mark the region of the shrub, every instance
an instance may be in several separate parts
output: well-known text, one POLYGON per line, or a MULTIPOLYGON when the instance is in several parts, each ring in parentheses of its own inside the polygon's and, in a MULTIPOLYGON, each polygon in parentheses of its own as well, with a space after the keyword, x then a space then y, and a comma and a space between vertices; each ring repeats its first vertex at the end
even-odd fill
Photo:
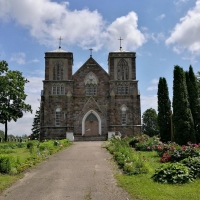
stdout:
POLYGON ((148 169, 146 164, 142 158, 140 154, 138 154, 138 155, 133 152, 134 150, 129 145, 131 140, 134 141, 132 139, 126 138, 120 139, 116 138, 112 138, 106 146, 106 147, 110 153, 112 153, 114 158, 118 164, 120 168, 122 168, 125 173, 129 175, 139 174, 148 172, 148 169))
POLYGON ((13 161, 13 157, 6 155, 0 155, 0 173, 9 173, 11 169, 11 164, 13 161))
POLYGON ((172 152, 171 153, 171 161, 173 162, 177 162, 189 157, 196 157, 200 156, 200 154, 196 148, 191 146, 181 146, 183 147, 179 150, 175 150, 172 152))
POLYGON ((44 145, 40 145, 39 148, 40 151, 43 151, 47 149, 48 148, 44 145))
POLYGON ((32 141, 31 143, 30 140, 27 144, 27 148, 29 149, 33 148, 34 145, 32 141))
POLYGON ((165 163, 163 162, 169 162, 171 159, 171 154, 170 156, 169 152, 165 152, 161 158, 160 161, 161 162, 165 163))
POLYGON ((22 148, 25 147, 26 144, 21 142, 22 143, 16 143, 16 147, 18 148, 22 148))
POLYGON ((188 158, 187 158, 181 161, 181 163, 185 165, 190 169, 190 173, 193 177, 194 178, 200 178, 200 157, 196 157, 192 158, 190 157, 188 158))
POLYGON ((147 137, 145 134, 143 137, 142 135, 139 139, 139 144, 138 142, 135 146, 135 149, 138 151, 150 151, 155 150, 156 146, 160 144, 159 138, 155 136, 153 137, 147 137))
POLYGON ((137 159, 135 161, 126 163, 124 164, 124 168, 123 168, 125 173, 129 175, 145 174, 148 173, 149 169, 147 165, 142 159, 140 155, 139 155, 137 159))
POLYGON ((54 146, 56 146, 60 145, 59 141, 55 140, 54 142, 54 146))
POLYGON ((163 165, 159 168, 155 170, 155 172, 152 177, 153 180, 157 182, 164 183, 177 184, 181 184, 194 181, 190 173, 189 168, 181 163, 168 163, 164 165, 163 165))
POLYGON ((139 143, 139 139, 138 138, 134 138, 130 140, 129 145, 130 146, 134 148, 135 148, 137 143, 139 143))
POLYGON ((15 153, 15 150, 11 149, 0 149, 0 154, 8 154, 15 153))

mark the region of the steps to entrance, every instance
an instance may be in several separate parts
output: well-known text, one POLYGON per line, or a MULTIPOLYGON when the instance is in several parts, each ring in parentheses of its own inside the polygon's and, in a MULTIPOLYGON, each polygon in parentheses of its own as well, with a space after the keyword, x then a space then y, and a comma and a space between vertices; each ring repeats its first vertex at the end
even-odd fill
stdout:
POLYGON ((106 141, 107 139, 107 135, 104 135, 100 136, 74 136, 74 140, 75 142, 78 141, 106 141))

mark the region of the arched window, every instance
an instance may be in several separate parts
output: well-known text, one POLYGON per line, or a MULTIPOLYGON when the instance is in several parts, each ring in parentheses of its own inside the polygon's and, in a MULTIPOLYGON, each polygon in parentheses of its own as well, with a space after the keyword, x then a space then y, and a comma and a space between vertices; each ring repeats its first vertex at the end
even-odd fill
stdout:
POLYGON ((60 126, 61 122, 61 109, 59 108, 57 108, 55 114, 55 126, 60 126))
POLYGON ((97 94, 97 86, 98 80, 95 74, 91 72, 85 77, 84 83, 85 81, 85 94, 88 96, 96 96, 97 94))
POLYGON ((56 96, 56 84, 53 84, 52 92, 54 96, 55 94, 56 96))
POLYGON ((117 79, 120 80, 128 80, 129 78, 129 72, 128 63, 123 59, 122 59, 118 62, 117 69, 117 79))
POLYGON ((86 84, 86 95, 89 96, 93 96, 97 95, 97 85, 93 84, 86 84))
POLYGON ((117 93, 121 95, 128 94, 129 94, 129 85, 127 84, 119 84, 117 87, 117 93))
POLYGON ((54 63, 53 72, 53 80, 63 80, 63 63, 61 61, 57 61, 54 63))
POLYGON ((60 92, 60 84, 57 84, 57 90, 56 88, 57 94, 58 95, 62 94, 60 92))
POLYGON ((65 91, 64 84, 53 84, 52 89, 52 94, 55 95, 64 95, 65 93, 65 91))
POLYGON ((90 113, 87 117, 85 121, 98 121, 97 117, 92 113, 90 113))
POLYGON ((126 106, 122 106, 121 109, 121 123, 122 125, 126 125, 127 123, 127 110, 126 106))
POLYGON ((64 86, 65 85, 61 84, 61 95, 64 95, 64 86))
POLYGON ((53 80, 56 80, 56 66, 54 66, 53 69, 53 80))

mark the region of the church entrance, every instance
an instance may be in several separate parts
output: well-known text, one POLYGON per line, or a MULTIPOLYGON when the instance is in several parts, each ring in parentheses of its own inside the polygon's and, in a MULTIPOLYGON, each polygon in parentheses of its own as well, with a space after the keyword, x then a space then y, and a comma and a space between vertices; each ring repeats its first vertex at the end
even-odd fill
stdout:
POLYGON ((85 132, 84 136, 97 136, 99 135, 98 131, 99 133, 99 123, 97 117, 92 113, 90 113, 87 117, 85 121, 85 132))

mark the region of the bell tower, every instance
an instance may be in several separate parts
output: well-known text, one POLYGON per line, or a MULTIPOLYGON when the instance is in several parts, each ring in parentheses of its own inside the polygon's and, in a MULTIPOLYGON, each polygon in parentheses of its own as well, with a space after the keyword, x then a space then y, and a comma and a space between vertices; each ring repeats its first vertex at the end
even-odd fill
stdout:
POLYGON ((138 80, 136 80, 136 53, 127 51, 121 48, 121 42, 122 40, 120 36, 120 46, 119 50, 109 53, 108 58, 108 69, 110 77, 110 106, 112 117, 110 117, 110 124, 109 131, 120 131, 123 135, 126 133, 129 135, 136 134, 141 132, 141 118, 140 99, 140 95, 138 89, 138 80))
POLYGON ((45 78, 43 81, 43 90, 41 96, 41 138, 65 138, 69 123, 66 116, 69 112, 69 105, 67 104, 68 100, 67 93, 72 92, 73 86, 72 74, 73 58, 73 53, 62 50, 60 44, 58 49, 50 52, 45 52, 45 78))

